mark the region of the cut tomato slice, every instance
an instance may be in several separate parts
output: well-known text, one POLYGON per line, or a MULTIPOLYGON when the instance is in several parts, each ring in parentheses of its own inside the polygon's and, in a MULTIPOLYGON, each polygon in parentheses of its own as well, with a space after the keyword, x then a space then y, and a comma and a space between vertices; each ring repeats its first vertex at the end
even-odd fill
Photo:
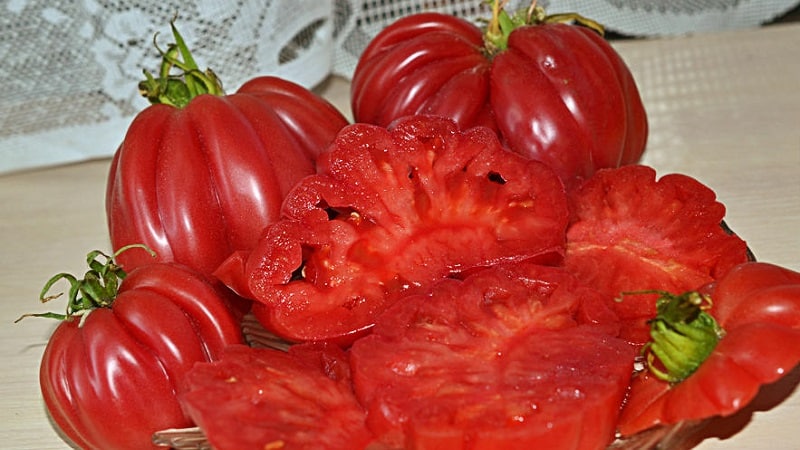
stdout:
POLYGON ((644 166, 626 166, 621 168, 601 170, 579 188, 569 193, 572 219, 567 232, 566 267, 583 281, 606 295, 621 319, 627 323, 624 329, 630 341, 641 345, 649 339, 647 320, 655 316, 656 294, 642 295, 644 291, 684 292, 695 289, 723 275, 736 265, 748 260, 747 244, 736 235, 730 234, 721 226, 726 210, 712 190, 695 179, 682 174, 670 174, 657 179, 654 169, 644 166))
POLYGON ((394 448, 469 450, 550 448, 567 449, 603 449, 614 440, 616 420, 633 369, 634 349, 624 341, 607 334, 599 327, 580 323, 579 312, 588 290, 563 269, 526 264, 502 265, 474 273, 463 281, 448 280, 438 284, 429 295, 418 295, 399 302, 381 316, 371 334, 356 341, 351 348, 351 366, 357 396, 368 412, 367 424, 382 444, 394 448))
POLYGON ((504 150, 494 134, 484 127, 461 131, 448 119, 420 116, 401 120, 388 129, 366 124, 351 125, 338 136, 330 152, 320 157, 318 174, 305 179, 287 197, 283 207, 283 219, 268 227, 253 251, 234 253, 215 274, 241 295, 257 301, 253 311, 268 330, 292 341, 335 339, 350 340, 373 325, 375 317, 401 297, 426 290, 434 282, 466 270, 502 262, 535 259, 540 262, 560 262, 563 255, 568 214, 565 190, 552 169, 504 150))
POLYGON ((273 349, 257 349, 241 345, 229 347, 219 361, 196 365, 188 375, 189 391, 182 396, 182 403, 191 417, 204 433, 210 444, 217 450, 311 449, 330 450, 351 450, 363 448, 373 439, 365 424, 365 413, 354 397, 351 387, 347 359, 338 347, 307 344, 290 348, 288 353, 273 349))

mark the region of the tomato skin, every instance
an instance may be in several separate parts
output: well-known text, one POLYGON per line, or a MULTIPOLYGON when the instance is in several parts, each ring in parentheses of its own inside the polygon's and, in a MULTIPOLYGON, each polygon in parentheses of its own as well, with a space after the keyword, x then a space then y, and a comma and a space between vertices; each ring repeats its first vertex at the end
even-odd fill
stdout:
POLYGON ((554 23, 523 26, 510 33, 507 49, 491 56, 485 52, 482 30, 463 19, 439 13, 422 13, 401 18, 378 34, 363 53, 353 75, 351 103, 355 121, 386 126, 400 116, 415 114, 442 114, 454 120, 463 128, 480 125, 494 129, 511 150, 549 164, 568 185, 588 177, 598 169, 638 162, 645 149, 648 132, 647 116, 634 79, 621 57, 598 33, 585 27, 554 23))
POLYGON ((314 160, 322 153, 326 151, 338 131, 347 124, 347 119, 331 103, 315 95, 299 85, 276 77, 263 76, 254 78, 246 82, 238 89, 237 93, 251 95, 264 101, 280 119, 293 136, 306 155, 314 160))
POLYGON ((645 371, 633 378, 626 406, 622 410, 619 427, 622 434, 627 436, 657 425, 676 423, 685 420, 702 419, 718 415, 727 416, 741 409, 753 399, 762 385, 774 382, 797 366, 800 361, 800 273, 773 264, 761 262, 747 262, 737 266, 720 279, 700 290, 710 295, 713 305, 709 311, 717 320, 726 333, 706 361, 690 376, 675 386, 657 379, 645 371))
POLYGON ((454 120, 463 128, 478 125, 497 129, 488 109, 488 79, 490 63, 481 52, 482 36, 479 29, 466 21, 436 13, 425 13, 402 18, 379 33, 362 54, 352 80, 352 109, 357 121, 386 126, 400 116, 411 113, 442 114, 454 120), (420 45, 419 35, 425 35, 425 45, 420 45), (461 89, 466 84, 472 89, 461 89), (375 92, 387 93, 385 97, 375 92))
POLYGON ((131 449, 158 448, 151 444, 151 436, 156 430, 192 425, 179 404, 177 393, 184 389, 184 376, 196 362, 216 360, 227 345, 243 343, 241 330, 224 297, 198 273, 179 265, 156 263, 133 270, 123 282, 112 307, 92 310, 86 317, 73 317, 62 322, 52 335, 44 352, 40 372, 40 383, 45 403, 55 423, 79 447, 89 449, 131 449))
MULTIPOLYGON (((227 96, 201 95, 195 98, 183 109, 158 103, 146 108, 132 122, 124 139, 113 158, 107 185, 106 211, 112 246, 117 249, 130 244, 145 244, 156 252, 159 261, 176 261, 208 275, 233 251, 248 248, 254 244, 263 228, 278 217, 280 205, 287 191, 301 178, 314 172, 314 161, 347 121, 332 105, 301 87, 276 77, 260 77, 247 82, 235 93, 227 96)), ((118 261, 128 270, 153 261, 146 252, 124 252, 118 261)))
POLYGON ((510 147, 521 154, 550 163, 564 179, 590 177, 598 168, 611 168, 638 162, 644 150, 648 129, 645 111, 632 76, 621 59, 600 35, 588 28, 559 24, 522 27, 511 34, 508 51, 501 53, 494 59, 491 77, 492 105, 500 131, 510 147))

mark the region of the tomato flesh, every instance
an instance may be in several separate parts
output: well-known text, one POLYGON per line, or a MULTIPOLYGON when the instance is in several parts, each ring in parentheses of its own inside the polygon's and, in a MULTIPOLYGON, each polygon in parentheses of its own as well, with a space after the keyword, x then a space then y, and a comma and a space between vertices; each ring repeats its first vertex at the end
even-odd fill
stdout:
POLYGON ((604 293, 619 316, 626 321, 625 332, 632 343, 642 344, 649 339, 647 320, 655 316, 657 295, 642 293, 655 290, 677 293, 693 290, 722 276, 733 267, 748 260, 747 245, 740 237, 728 233, 720 226, 725 214, 725 206, 719 202, 711 189, 690 177, 678 174, 665 175, 657 180, 654 169, 645 166, 631 165, 625 167, 601 170, 579 187, 569 192, 571 216, 567 237, 566 267, 587 284, 604 293))
POLYGON ((632 371, 634 351, 627 343, 577 319, 582 300, 578 282, 562 269, 524 263, 512 267, 498 266, 469 275, 464 281, 450 280, 437 284, 430 295, 418 295, 399 302, 379 319, 373 333, 354 342, 350 354, 356 395, 368 410, 367 423, 382 443, 395 448, 445 448, 452 449, 529 448, 602 449, 613 441, 617 415, 632 371))
POLYGON ((568 211, 563 186, 550 168, 502 149, 496 137, 486 129, 459 130, 450 120, 422 115, 399 121, 389 129, 360 123, 345 129, 337 138, 330 152, 320 158, 318 174, 303 180, 285 199, 282 220, 268 227, 253 251, 234 254, 215 274, 242 296, 255 300, 254 313, 269 330, 290 340, 352 339, 373 325, 374 318, 399 298, 415 292, 424 292, 432 282, 475 267, 532 258, 553 263, 562 259, 568 211))
POLYGON ((312 348, 292 347, 288 353, 273 349, 258 349, 242 346, 232 346, 227 349, 219 361, 196 366, 188 377, 189 390, 182 397, 182 402, 214 448, 221 450, 305 449, 338 450, 363 449, 373 438, 364 424, 364 411, 356 401, 347 377, 339 378, 344 372, 336 370, 348 365, 341 350, 323 346, 312 348))

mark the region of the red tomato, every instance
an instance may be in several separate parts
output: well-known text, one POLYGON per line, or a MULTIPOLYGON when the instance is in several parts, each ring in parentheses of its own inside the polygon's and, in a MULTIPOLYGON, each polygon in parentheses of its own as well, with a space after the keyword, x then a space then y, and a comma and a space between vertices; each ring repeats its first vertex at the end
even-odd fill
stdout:
MULTIPOLYGON (((157 103, 142 111, 132 122, 123 142, 114 156, 108 180, 106 206, 111 242, 114 249, 141 242, 155 251, 160 261, 176 261, 208 275, 233 251, 252 247, 265 226, 278 218, 280 205, 288 190, 301 178, 314 172, 314 160, 330 143, 347 121, 331 104, 302 87, 276 77, 259 77, 246 83, 233 95, 200 94, 181 107, 157 103)), ((129 252, 120 256, 120 263, 128 269, 150 262, 148 257, 139 252, 129 252)))
POLYGON ((679 174, 669 174, 657 179, 655 171, 647 166, 631 165, 625 167, 601 170, 579 187, 569 192, 571 220, 567 233, 567 247, 565 266, 587 284, 604 293, 621 319, 626 322, 623 331, 632 343, 642 344, 649 338, 647 321, 655 315, 655 295, 623 295, 623 293, 650 290, 681 292, 694 289, 723 275, 734 266, 748 260, 748 251, 746 243, 720 226, 725 214, 725 208, 711 189, 691 177, 679 174))
POLYGON ((364 51, 353 74, 351 104, 355 120, 385 126, 405 114, 440 114, 454 119, 462 128, 485 124, 497 131, 506 145, 515 152, 548 163, 568 185, 593 174, 598 168, 613 167, 638 162, 645 148, 648 131, 647 117, 634 79, 621 57, 599 33, 586 27, 547 22, 519 26, 507 36, 507 48, 497 50, 485 45, 485 32, 461 18, 437 13, 421 13, 401 18, 381 31, 364 51))
POLYGON ((576 313, 587 299, 597 295, 561 268, 523 263, 493 266, 461 280, 447 280, 436 285, 429 295, 412 296, 397 303, 379 318, 372 333, 356 341, 351 348, 351 368, 357 397, 367 410, 367 424, 380 442, 390 448, 466 450, 517 449, 603 449, 614 440, 616 420, 633 368, 634 350, 624 341, 605 334, 597 328, 581 324, 576 313))
POLYGON ((800 363, 800 273, 772 264, 760 262, 749 262, 737 266, 720 279, 700 289, 710 298, 711 307, 708 311, 725 331, 709 356, 691 375, 677 383, 662 381, 648 371, 641 373, 632 380, 628 401, 622 413, 619 428, 624 435, 630 435, 651 427, 716 416, 727 416, 745 407, 755 396, 762 385, 773 382, 787 374, 800 363))
POLYGON ((372 326, 375 317, 399 297, 427 288, 432 282, 475 267, 528 258, 559 262, 563 251, 567 214, 566 196, 562 185, 550 168, 502 149, 494 133, 484 128, 460 131, 446 118, 417 116, 398 121, 390 129, 358 123, 345 129, 319 163, 319 174, 304 179, 286 198, 283 219, 269 226, 254 249, 232 255, 215 274, 242 296, 255 300, 254 313, 269 331, 290 340, 350 339, 372 326))
POLYGON ((303 344, 291 347, 288 352, 272 349, 256 349, 244 346, 230 346, 219 361, 196 365, 188 375, 189 390, 182 396, 183 404, 216 450, 245 450, 286 449, 309 450, 361 450, 373 439, 365 424, 365 412, 356 400, 351 388, 347 357, 340 348, 330 345, 303 344))
MULTIPOLYGON (((151 436, 156 430, 191 426, 192 422, 182 409, 177 396, 185 387, 185 376, 195 363, 217 359, 226 346, 244 342, 240 328, 225 299, 199 274, 176 264, 157 263, 134 269, 120 284, 118 293, 114 292, 116 280, 108 284, 110 290, 88 310, 72 309, 71 316, 62 321, 51 337, 45 350, 40 369, 40 383, 45 403, 54 421, 67 437, 82 448, 107 450, 156 448, 151 444, 151 436), (101 303, 107 307, 95 307, 101 303)), ((84 297, 72 303, 73 307, 93 298, 83 291, 84 297)), ((87 277, 86 287, 91 288, 92 281, 87 277)))

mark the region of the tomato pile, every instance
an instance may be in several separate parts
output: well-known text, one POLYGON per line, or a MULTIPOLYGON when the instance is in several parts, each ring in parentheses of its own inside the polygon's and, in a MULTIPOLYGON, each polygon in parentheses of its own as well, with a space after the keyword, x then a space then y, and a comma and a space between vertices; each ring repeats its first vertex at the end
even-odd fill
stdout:
POLYGON ((429 13, 413 14, 384 29, 365 51, 352 79, 353 124, 323 98, 286 80, 260 75, 227 96, 212 71, 200 72, 174 26, 175 44, 166 49, 158 78, 148 74, 141 91, 154 103, 137 115, 110 166, 106 209, 113 255, 90 252, 84 279, 61 273, 45 283, 42 300, 60 279, 70 282, 67 314, 44 314, 62 320, 44 352, 40 381, 48 411, 67 439, 86 449, 160 448, 152 439, 159 430, 195 427, 216 449, 604 449, 616 441, 672 424, 734 414, 754 398, 761 386, 780 379, 800 362, 800 273, 754 259, 745 242, 725 225, 725 209, 711 188, 682 173, 662 176, 639 162, 648 136, 646 114, 632 76, 595 23, 576 15, 546 16, 539 7, 512 16, 493 1, 493 16, 485 30, 456 17, 429 13), (258 345, 261 334, 276 345, 258 345))

